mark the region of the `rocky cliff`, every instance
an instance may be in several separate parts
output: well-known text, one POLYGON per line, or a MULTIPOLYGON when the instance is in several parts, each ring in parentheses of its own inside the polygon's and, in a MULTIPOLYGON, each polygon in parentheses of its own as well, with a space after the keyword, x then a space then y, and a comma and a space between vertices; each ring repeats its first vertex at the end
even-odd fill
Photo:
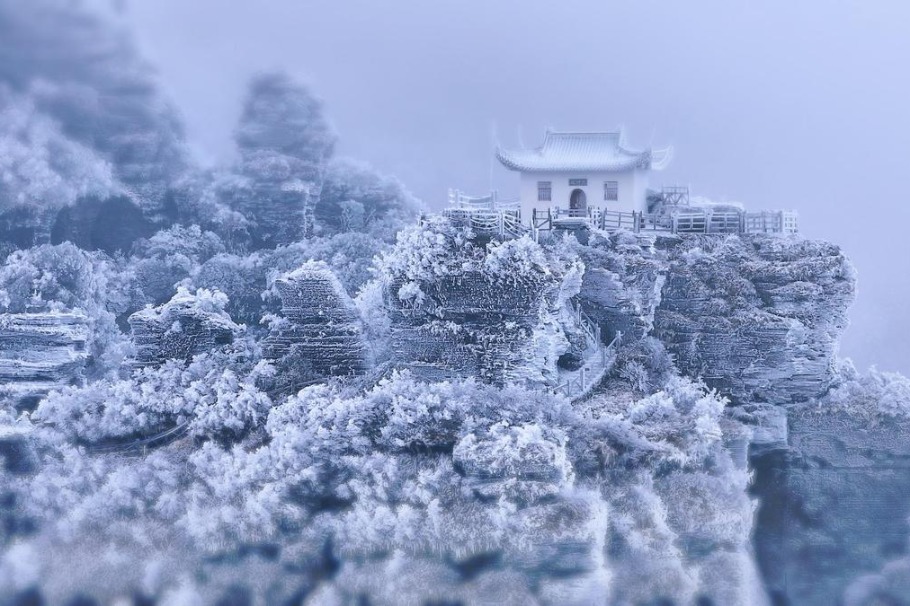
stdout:
POLYGON ((849 584, 862 574, 876 572, 891 560, 906 552, 909 537, 907 519, 910 513, 910 443, 907 439, 910 424, 906 421, 881 423, 864 416, 813 407, 791 411, 788 421, 788 448, 752 459, 757 472, 753 490, 762 500, 755 537, 758 558, 770 593, 784 604, 835 604, 841 601, 849 584))
POLYGON ((639 238, 628 232, 619 232, 609 235, 602 231, 590 237, 587 246, 579 246, 577 250, 586 267, 579 296, 585 310, 591 317, 600 322, 605 335, 611 338, 621 331, 629 341, 649 334, 653 330, 655 309, 659 303, 667 271, 667 262, 664 254, 654 246, 653 240, 639 238))
POLYGON ((737 402, 766 402, 780 404, 804 401, 822 394, 832 382, 838 340, 847 323, 847 310, 854 297, 855 283, 854 269, 837 246, 823 242, 768 236, 734 236, 726 238, 688 237, 667 247, 667 276, 655 316, 655 335, 665 343, 683 373, 700 376, 709 384, 730 395, 737 402))
POLYGON ((839 335, 847 325, 847 311, 855 293, 855 270, 837 246, 824 242, 761 235, 735 236, 636 237, 621 233, 594 239, 580 251, 587 267, 580 295, 589 314, 601 321, 606 335, 620 330, 633 339, 649 333, 663 342, 684 374, 701 378, 740 404, 763 402, 781 404, 804 401, 822 394, 832 382, 839 335))
MULTIPOLYGON (((907 424, 893 409, 887 419, 878 412, 886 401, 895 410, 907 399, 896 389, 843 387, 851 382, 837 359, 837 346, 855 290, 855 271, 837 246, 823 242, 764 236, 634 238, 627 234, 594 237, 579 251, 587 266, 581 293, 587 313, 602 322, 605 332, 624 330, 631 340, 649 333, 665 344, 681 373, 702 379, 732 399, 726 417, 743 427, 751 444, 750 463, 754 476, 750 491, 759 506, 752 530, 756 557, 766 591, 775 604, 834 604, 865 587, 869 596, 893 595, 880 588, 893 580, 908 541, 907 515, 910 511, 910 482, 905 478, 910 452, 906 446, 907 424), (864 577, 882 572, 876 585, 864 577), (865 397, 865 408, 855 404, 865 397)), ((677 538, 686 544, 684 560, 719 551, 703 542, 697 527, 689 525, 677 538)), ((694 509, 687 506, 676 520, 690 522, 694 509)), ((743 444, 729 443, 740 459, 743 444)), ((680 504, 667 502, 672 511, 680 504)))
POLYGON ((327 162, 333 151, 335 140, 332 130, 323 116, 320 102, 306 89, 298 85, 282 74, 264 74, 253 78, 236 133, 236 140, 241 158, 238 172, 242 177, 239 187, 229 193, 229 203, 253 222, 249 229, 253 246, 257 248, 271 248, 292 243, 312 233, 315 207, 321 193, 327 162))
POLYGON ((848 362, 839 366, 835 386, 821 399, 783 409, 785 424, 777 430, 773 448, 753 448, 751 463, 754 473, 752 492, 760 502, 754 533, 756 553, 769 592, 779 604, 906 604, 907 554, 910 531, 907 521, 910 511, 910 447, 906 438, 910 429, 910 381, 901 376, 873 371, 860 377, 848 362))
POLYGON ((228 300, 223 294, 201 289, 194 294, 182 288, 166 303, 157 307, 148 307, 133 314, 129 318, 133 341, 136 347, 136 363, 141 366, 154 366, 171 359, 190 361, 195 355, 207 352, 232 342, 239 328, 223 310, 228 300))
POLYGON ((281 297, 281 316, 270 318, 271 329, 264 345, 264 356, 275 363, 278 370, 275 388, 295 391, 304 385, 321 378, 362 374, 368 367, 368 354, 363 337, 363 328, 357 309, 339 281, 325 263, 309 262, 277 279, 274 285, 281 297))
POLYGON ((395 248, 384 257, 383 276, 387 285, 386 299, 391 325, 391 346, 393 361, 428 379, 472 376, 493 384, 513 382, 540 385, 554 383, 561 356, 571 351, 570 336, 575 328, 571 314, 566 313, 568 300, 578 292, 583 266, 574 255, 546 249, 528 238, 501 242, 484 240, 443 220, 404 232, 395 248))
POLYGON ((87 359, 86 343, 89 337, 88 318, 80 313, 51 312, 39 313, 0 314, 0 394, 16 406, 29 406, 39 397, 54 388, 68 385, 79 380, 87 359))

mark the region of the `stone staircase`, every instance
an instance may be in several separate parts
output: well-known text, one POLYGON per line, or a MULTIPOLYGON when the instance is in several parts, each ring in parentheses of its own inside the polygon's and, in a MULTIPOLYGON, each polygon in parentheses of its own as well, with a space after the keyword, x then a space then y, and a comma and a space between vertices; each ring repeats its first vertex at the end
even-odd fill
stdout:
POLYGON ((622 333, 618 332, 616 336, 608 346, 603 343, 600 326, 587 315, 576 302, 572 306, 577 325, 581 328, 586 336, 587 344, 584 361, 577 370, 559 369, 559 382, 553 391, 569 398, 574 402, 588 395, 593 388, 600 383, 604 376, 612 367, 615 361, 615 351, 622 338, 622 333))

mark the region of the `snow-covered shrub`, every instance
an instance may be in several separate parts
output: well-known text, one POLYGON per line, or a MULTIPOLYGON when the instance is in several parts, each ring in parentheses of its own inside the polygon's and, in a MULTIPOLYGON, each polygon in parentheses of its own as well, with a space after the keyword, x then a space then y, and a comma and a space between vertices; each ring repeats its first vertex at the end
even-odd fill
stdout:
POLYGON ((630 385, 632 389, 640 393, 646 394, 654 391, 666 383, 669 378, 675 373, 672 357, 668 354, 662 343, 653 337, 646 337, 620 347, 617 356, 614 368, 614 374, 630 385))
POLYGON ((579 427, 572 445, 579 460, 596 467, 623 461, 639 463, 657 463, 682 466, 699 464, 717 448, 723 435, 720 422, 727 401, 715 392, 707 390, 704 385, 674 375, 658 391, 633 402, 611 400, 611 396, 605 394, 593 397, 582 412, 587 422, 579 427))
POLYGON ((188 226, 176 225, 159 231, 149 238, 138 241, 134 244, 131 255, 142 258, 162 258, 174 255, 180 255, 196 263, 203 262, 215 255, 225 251, 225 247, 218 235, 210 231, 204 231, 196 224, 188 226))
POLYGON ((472 480, 473 490, 482 498, 493 498, 504 497, 520 503, 534 502, 542 498, 555 496, 571 487, 574 481, 574 472, 566 451, 567 436, 562 431, 535 424, 510 425, 506 422, 499 422, 483 432, 468 434, 459 441, 453 452, 454 463, 472 480))
POLYGON ((200 288, 217 289, 225 293, 229 299, 227 310, 234 320, 252 327, 259 325, 263 317, 278 312, 280 301, 273 282, 282 274, 313 260, 326 262, 340 280, 348 294, 353 296, 372 277, 371 260, 387 246, 381 241, 366 234, 352 232, 326 237, 312 238, 270 250, 262 250, 246 255, 220 253, 205 261, 194 269, 191 276, 182 281, 182 285, 192 289, 200 288))
POLYGON ((171 360, 159 367, 137 369, 129 379, 98 381, 83 387, 69 387, 51 394, 41 402, 32 417, 35 422, 50 426, 69 439, 80 443, 121 442, 154 435, 176 428, 183 428, 191 435, 202 438, 236 439, 263 421, 272 403, 256 386, 259 373, 266 371, 255 364, 258 356, 254 344, 241 340, 225 350, 198 355, 187 366, 183 360, 171 360))
POLYGON ((191 290, 201 288, 222 291, 228 298, 228 303, 225 309, 233 320, 251 327, 257 326, 265 312, 263 298, 263 293, 267 287, 268 267, 262 254, 256 253, 246 256, 222 253, 211 258, 196 269, 191 277, 182 283, 191 290))
POLYGON ((547 257, 545 250, 527 235, 517 239, 511 239, 500 242, 493 241, 487 245, 487 253, 483 258, 482 271, 496 280, 502 281, 507 283, 520 282, 530 276, 536 275, 547 276, 555 271, 566 270, 566 268, 556 267, 551 270, 552 262, 547 257))
MULTIPOLYGON (((385 541, 380 527, 372 528, 365 519, 355 523, 355 516, 369 514, 374 517, 401 499, 414 499, 424 511, 414 511, 415 516, 433 515, 433 499, 458 500, 452 483, 461 483, 452 465, 452 451, 461 439, 473 433, 485 434, 495 423, 555 425, 572 414, 564 400, 545 394, 511 388, 501 391, 469 381, 427 384, 397 373, 363 394, 346 394, 343 388, 321 385, 306 388, 272 410, 266 425, 270 442, 255 452, 237 449, 219 454, 209 448, 207 460, 224 459, 221 463, 208 465, 213 475, 200 478, 197 494, 208 495, 198 504, 210 515, 222 508, 246 508, 244 490, 237 488, 228 502, 215 497, 225 484, 236 485, 238 477, 243 478, 249 495, 277 494, 281 501, 304 508, 295 513, 294 508, 276 508, 263 521, 259 532, 311 515, 342 504, 356 508, 341 526, 377 537, 374 541, 385 541), (428 482, 434 485, 418 489, 420 484, 428 482), (372 482, 365 480, 378 473, 372 482)), ((555 475, 549 479, 562 486, 572 474, 560 453, 560 434, 542 430, 549 438, 540 444, 542 458, 550 457, 555 475)), ((211 539, 233 530, 208 523, 200 537, 211 539)), ((521 437, 537 435, 530 425, 525 433, 514 437, 522 444, 521 437)), ((507 439, 499 445, 504 449, 513 444, 507 439)), ((396 525, 407 522, 395 513, 396 525)), ((528 443, 529 453, 535 449, 533 439, 528 443)))
POLYGON ((170 299, 176 290, 175 285, 186 278, 201 264, 217 254, 224 252, 225 248, 221 240, 215 233, 203 230, 197 225, 186 227, 178 225, 158 232, 151 237, 137 242, 133 246, 129 267, 132 273, 133 283, 133 299, 131 303, 131 310, 141 309, 146 304, 158 305, 170 299))
POLYGON ((838 376, 839 380, 826 396, 809 405, 809 410, 815 408, 822 412, 829 410, 840 411, 872 417, 906 419, 910 418, 910 379, 901 374, 881 371, 872 366, 866 374, 859 374, 849 360, 843 360, 840 365, 838 376))
POLYGON ((274 251, 268 253, 266 265, 273 274, 292 270, 307 261, 313 260, 326 262, 340 280, 349 294, 354 295, 372 276, 371 268, 374 257, 389 247, 387 243, 369 234, 357 232, 348 232, 325 237, 315 237, 283 247, 279 247, 274 251))
POLYGON ((398 280, 404 283, 411 283, 434 280, 441 277, 455 275, 474 268, 483 258, 483 249, 472 244, 470 240, 471 233, 467 228, 455 228, 447 219, 437 216, 431 216, 424 219, 421 225, 407 227, 398 233, 394 248, 380 257, 378 267, 380 274, 390 279, 398 280))

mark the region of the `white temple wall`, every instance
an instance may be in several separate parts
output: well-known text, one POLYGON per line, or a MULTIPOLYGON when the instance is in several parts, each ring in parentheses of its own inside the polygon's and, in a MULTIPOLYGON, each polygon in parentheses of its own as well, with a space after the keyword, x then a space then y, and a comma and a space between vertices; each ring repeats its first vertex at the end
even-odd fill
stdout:
POLYGON ((568 208, 572 190, 581 189, 585 192, 588 206, 623 212, 646 211, 646 196, 648 184, 648 170, 630 170, 622 172, 591 172, 587 173, 541 172, 521 173, 520 184, 520 193, 522 221, 529 224, 534 209, 541 211, 549 208, 568 208), (604 181, 618 181, 618 201, 604 201, 604 181), (551 202, 538 201, 538 189, 537 185, 539 181, 550 181, 552 190, 551 202), (570 179, 587 179, 587 186, 569 186, 570 179))

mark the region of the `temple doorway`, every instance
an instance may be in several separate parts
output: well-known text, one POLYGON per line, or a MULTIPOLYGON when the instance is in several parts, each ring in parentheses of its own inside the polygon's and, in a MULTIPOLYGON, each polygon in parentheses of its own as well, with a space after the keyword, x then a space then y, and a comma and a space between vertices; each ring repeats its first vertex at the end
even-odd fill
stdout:
POLYGON ((584 191, 580 189, 575 189, 571 192, 570 199, 570 216, 575 217, 583 217, 587 215, 586 195, 584 191))

